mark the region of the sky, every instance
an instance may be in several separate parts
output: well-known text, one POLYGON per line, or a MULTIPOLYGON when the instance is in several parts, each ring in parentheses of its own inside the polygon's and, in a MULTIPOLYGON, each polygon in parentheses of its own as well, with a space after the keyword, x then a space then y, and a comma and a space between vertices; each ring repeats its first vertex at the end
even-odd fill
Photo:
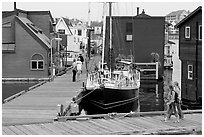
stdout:
MULTIPOLYGON (((108 14, 108 6, 106 6, 103 11, 103 5, 105 1, 81 1, 76 0, 74 1, 67 1, 69 0, 63 1, 59 0, 58 3, 56 0, 52 1, 44 0, 43 1, 35 0, 35 2, 31 2, 19 0, 17 0, 17 8, 20 9, 30 11, 47 11, 49 10, 54 18, 59 17, 75 18, 80 19, 84 21, 88 21, 88 8, 90 4, 90 20, 98 20, 98 21, 102 20, 102 16, 108 14)), ((142 11, 142 9, 144 9, 146 14, 147 14, 151 16, 165 16, 171 12, 173 11, 180 10, 192 11, 196 9, 198 6, 202 6, 202 2, 198 0, 190 1, 177 0, 177 1, 172 0, 167 2, 161 1, 149 1, 145 0, 141 1, 143 2, 134 0, 135 1, 130 1, 126 2, 122 1, 117 1, 115 0, 115 3, 113 3, 112 12, 113 15, 125 15, 129 16, 136 15, 136 10, 138 6, 140 9, 140 14, 142 11)), ((9 0, 3 0, 2 5, 2 11, 9 11, 13 10, 13 2, 9 0)))

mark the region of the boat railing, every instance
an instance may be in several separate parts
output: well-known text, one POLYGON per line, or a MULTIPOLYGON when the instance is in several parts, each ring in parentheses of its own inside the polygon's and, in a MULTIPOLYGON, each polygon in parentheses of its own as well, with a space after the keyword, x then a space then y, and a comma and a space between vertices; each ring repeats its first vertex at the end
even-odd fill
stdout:
POLYGON ((136 70, 137 71, 118 71, 112 72, 111 76, 113 77, 110 77, 110 73, 103 73, 103 76, 100 71, 94 71, 89 73, 89 81, 90 81, 92 85, 99 85, 104 84, 111 85, 117 87, 129 87, 138 86, 139 88, 140 82, 140 72, 136 70))

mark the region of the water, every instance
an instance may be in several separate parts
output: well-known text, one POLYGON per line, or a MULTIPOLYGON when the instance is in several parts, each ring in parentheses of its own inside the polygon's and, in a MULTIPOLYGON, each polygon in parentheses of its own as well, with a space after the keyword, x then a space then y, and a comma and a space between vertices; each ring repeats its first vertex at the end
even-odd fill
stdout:
POLYGON ((20 92, 21 91, 26 90, 30 87, 38 83, 2 83, 2 103, 3 101, 3 100, 15 94, 20 92))
POLYGON ((160 111, 164 110, 163 91, 164 93, 163 88, 163 83, 162 81, 151 83, 147 81, 142 83, 141 84, 139 96, 140 108, 141 113, 142 112, 153 111, 160 111))

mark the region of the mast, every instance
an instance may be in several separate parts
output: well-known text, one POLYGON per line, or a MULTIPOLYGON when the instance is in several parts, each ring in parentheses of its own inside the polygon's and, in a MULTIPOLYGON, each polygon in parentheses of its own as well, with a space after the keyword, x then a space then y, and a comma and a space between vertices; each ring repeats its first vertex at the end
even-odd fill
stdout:
POLYGON ((109 38, 110 42, 109 40, 110 47, 109 51, 110 49, 110 67, 109 65, 110 69, 110 75, 111 77, 112 70, 111 66, 112 62, 112 14, 111 16, 112 12, 111 14, 112 10, 112 2, 109 2, 109 10, 110 24, 110 40, 109 38))
MULTIPOLYGON (((104 69, 104 57, 105 43, 105 36, 106 22, 106 17, 107 16, 103 15, 103 39, 102 52, 102 72, 104 69)), ((105 2, 103 7, 104 8, 105 6, 105 2)), ((105 9, 103 9, 103 10, 104 10, 105 9)))

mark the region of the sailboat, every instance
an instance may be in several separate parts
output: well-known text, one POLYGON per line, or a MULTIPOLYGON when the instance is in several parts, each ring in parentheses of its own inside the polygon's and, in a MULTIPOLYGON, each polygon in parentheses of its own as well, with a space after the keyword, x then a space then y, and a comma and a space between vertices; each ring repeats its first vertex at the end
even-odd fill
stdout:
MULTIPOLYGON (((104 63, 104 49, 103 47, 102 62, 99 66, 99 69, 96 70, 88 73, 87 78, 87 80, 84 88, 83 97, 84 97, 80 103, 80 104, 88 114, 92 114, 111 113, 115 112, 120 113, 126 113, 133 111, 138 111, 139 101, 140 76, 140 73, 138 69, 133 66, 132 58, 131 61, 120 60, 113 64, 117 65, 115 66, 113 70, 112 67, 108 66, 107 67, 107 63, 104 63)), ((112 27, 111 6, 111 2, 109 2, 109 6, 110 28, 110 52, 112 49, 112 27)), ((105 29, 105 24, 104 26, 104 31, 105 29)), ((108 64, 112 64, 114 63, 110 63, 108 64)), ((111 51, 110 54, 112 53, 111 51)))

